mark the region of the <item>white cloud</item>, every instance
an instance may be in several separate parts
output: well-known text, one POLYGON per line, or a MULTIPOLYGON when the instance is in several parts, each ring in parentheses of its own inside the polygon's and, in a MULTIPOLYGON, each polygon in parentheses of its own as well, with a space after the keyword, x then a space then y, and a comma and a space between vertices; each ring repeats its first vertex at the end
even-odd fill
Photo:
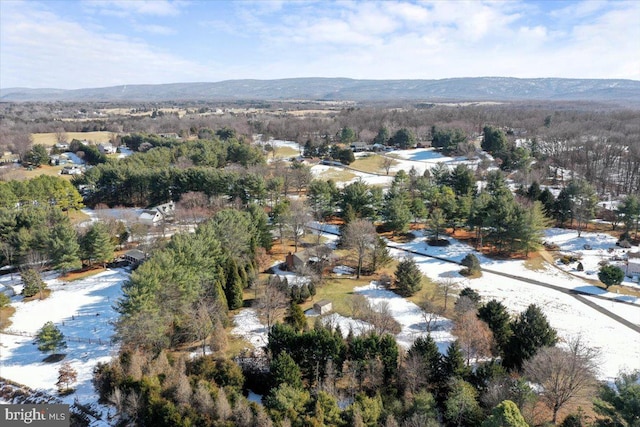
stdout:
POLYGON ((19 85, 23 82, 32 87, 78 88, 138 83, 163 83, 177 81, 192 81, 201 79, 206 72, 205 67, 148 45, 143 41, 116 34, 94 32, 81 24, 63 19, 50 12, 34 8, 28 3, 12 4, 11 18, 2 21, 0 45, 2 49, 2 67, 0 75, 0 86, 4 88, 19 85))
POLYGON ((83 3, 84 7, 89 10, 94 10, 101 14, 120 16, 141 15, 164 16, 174 16, 179 14, 182 8, 188 5, 188 2, 183 1, 159 0, 90 0, 83 3))
POLYGON ((170 27, 159 25, 150 24, 148 25, 145 24, 141 25, 136 25, 135 28, 137 31, 160 35, 171 35, 177 33, 176 29, 170 27))
POLYGON ((576 4, 511 2, 455 1, 406 2, 401 0, 374 2, 273 2, 269 1, 218 3, 210 10, 205 2, 152 1, 96 2, 82 3, 91 10, 82 15, 52 13, 56 8, 33 2, 7 2, 1 0, 0 86, 63 87, 91 87, 122 84, 203 81, 240 78, 275 78, 315 76, 379 79, 436 78, 475 76, 618 78, 640 79, 640 2, 585 2, 576 4), (124 19, 114 20, 104 14, 121 13, 124 19), (172 36, 143 39, 148 33, 172 36), (181 50, 169 51, 169 45, 181 50))

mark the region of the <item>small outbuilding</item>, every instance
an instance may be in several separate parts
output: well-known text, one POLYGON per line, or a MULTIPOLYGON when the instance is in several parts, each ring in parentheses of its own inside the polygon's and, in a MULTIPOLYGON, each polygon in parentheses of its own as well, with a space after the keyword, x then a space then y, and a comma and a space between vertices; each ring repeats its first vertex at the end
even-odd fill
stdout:
POLYGON ((323 315, 328 313, 332 311, 332 302, 328 300, 324 299, 314 303, 313 307, 314 311, 320 315, 323 315))
POLYGON ((141 264, 147 258, 146 254, 142 251, 138 249, 132 249, 128 251, 123 255, 124 260, 128 262, 131 265, 135 266, 141 264))
POLYGON ((640 278, 640 252, 634 252, 632 253, 628 253, 628 258, 626 272, 626 276, 630 277, 639 276, 640 278))

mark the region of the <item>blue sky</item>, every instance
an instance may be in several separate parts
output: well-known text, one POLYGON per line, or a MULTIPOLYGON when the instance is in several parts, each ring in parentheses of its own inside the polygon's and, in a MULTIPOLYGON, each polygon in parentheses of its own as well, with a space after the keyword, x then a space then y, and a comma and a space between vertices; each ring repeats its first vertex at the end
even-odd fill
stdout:
POLYGON ((640 80, 640 1, 383 1, 224 1, 172 0, 36 1, 0 0, 0 87, 62 88, 66 89, 136 84, 218 81, 232 79, 270 79, 296 77, 343 77, 363 79, 431 79, 484 76, 597 78, 622 78, 640 80))

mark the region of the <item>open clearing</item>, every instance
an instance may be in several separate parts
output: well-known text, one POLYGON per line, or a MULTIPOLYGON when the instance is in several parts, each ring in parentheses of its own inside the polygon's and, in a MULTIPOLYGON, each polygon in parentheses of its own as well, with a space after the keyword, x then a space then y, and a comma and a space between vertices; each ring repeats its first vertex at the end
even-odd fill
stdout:
MULTIPOLYGON (((99 143, 103 143, 110 142, 117 134, 113 132, 103 131, 92 131, 90 132, 65 132, 66 138, 66 142, 70 142, 74 139, 82 141, 84 140, 98 144, 99 143)), ((58 142, 56 133, 34 133, 31 134, 34 144, 41 144, 47 146, 53 146, 58 142)))

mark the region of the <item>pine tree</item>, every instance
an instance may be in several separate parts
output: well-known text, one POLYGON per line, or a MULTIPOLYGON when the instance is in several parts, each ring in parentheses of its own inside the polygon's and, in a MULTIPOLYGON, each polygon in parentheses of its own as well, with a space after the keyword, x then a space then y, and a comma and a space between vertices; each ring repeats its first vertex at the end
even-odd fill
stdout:
POLYGON ((106 262, 113 258, 114 250, 115 248, 108 231, 103 223, 95 223, 87 233, 82 240, 82 248, 84 253, 83 258, 89 260, 90 264, 97 262, 106 265, 106 262))
POLYGON ((405 257, 398 265, 395 273, 396 279, 396 286, 400 295, 405 296, 410 296, 419 291, 422 287, 422 274, 417 265, 414 259, 410 257, 405 257))
POLYGON ((301 372, 299 367, 290 355, 286 352, 282 352, 272 360, 270 368, 272 387, 276 388, 282 384, 287 384, 295 388, 302 388, 301 372))
POLYGON ((551 327, 541 309, 532 303, 525 311, 521 313, 511 326, 513 334, 510 338, 508 343, 504 351, 503 365, 509 369, 520 370, 524 362, 534 356, 540 348, 552 346, 556 344, 558 340, 556 331, 551 327))
POLYGON ((20 272, 21 278, 24 285, 22 292, 22 295, 26 297, 31 297, 39 293, 41 299, 43 296, 42 292, 47 287, 45 282, 41 279, 40 275, 34 268, 29 268, 20 272))
POLYGON ((231 310, 235 310, 243 306, 243 285, 237 263, 231 258, 227 263, 225 296, 226 296, 228 307, 231 310))
POLYGON ((69 271, 79 269, 82 265, 79 254, 80 252, 80 247, 76 233, 68 222, 56 224, 52 230, 49 246, 49 251, 53 268, 61 271, 63 276, 69 271))
POLYGON ((43 352, 53 352, 66 347, 66 343, 64 340, 64 336, 60 330, 50 321, 44 324, 37 334, 35 339, 39 350, 43 352))
POLYGON ((504 350, 507 346, 512 333, 511 327, 510 316, 506 307, 500 302, 494 299, 480 307, 478 311, 478 317, 486 323, 493 333, 497 349, 499 353, 503 354, 504 350))
POLYGON ((285 319, 285 322, 293 327, 296 331, 300 331, 306 329, 307 325, 307 319, 302 309, 296 302, 292 301, 290 304, 288 314, 285 319))
POLYGON ((445 377, 452 377, 465 378, 469 373, 469 369, 466 365, 464 356, 457 340, 448 345, 447 351, 443 359, 443 371, 445 377))

